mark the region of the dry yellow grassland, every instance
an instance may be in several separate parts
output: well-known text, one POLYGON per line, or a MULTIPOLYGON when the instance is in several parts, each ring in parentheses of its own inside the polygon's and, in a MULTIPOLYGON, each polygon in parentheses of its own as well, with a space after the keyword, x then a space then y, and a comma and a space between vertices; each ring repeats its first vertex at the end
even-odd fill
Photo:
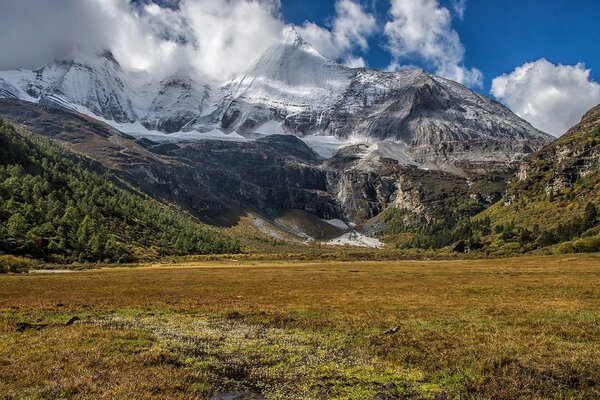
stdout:
POLYGON ((591 255, 530 257, 495 260, 291 263, 213 263, 104 269, 62 274, 9 274, 0 276, 0 398, 205 398, 231 392, 252 393, 275 399, 494 398, 600 398, 600 257, 591 255), (15 331, 16 323, 50 324, 38 330, 15 331), (82 318, 70 326, 63 325, 72 315, 82 318))

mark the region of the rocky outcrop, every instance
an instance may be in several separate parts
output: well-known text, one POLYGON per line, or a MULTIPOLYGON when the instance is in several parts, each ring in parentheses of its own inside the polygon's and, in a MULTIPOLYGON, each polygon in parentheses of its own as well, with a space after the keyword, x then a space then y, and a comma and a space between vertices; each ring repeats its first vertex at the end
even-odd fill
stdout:
MULTIPOLYGON (((572 128, 564 135, 538 152, 524 159, 520 166, 517 179, 522 182, 529 182, 542 185, 546 194, 555 193, 569 188, 584 177, 594 173, 600 173, 600 106, 597 106, 584 115, 581 122, 572 128)), ((520 195, 512 190, 508 194, 514 198, 520 195)))
MULTIPOLYGON (((324 163, 323 167, 328 173, 329 190, 336 199, 348 220, 359 224, 379 215, 385 210, 391 207, 407 211, 407 214, 428 220, 445 208, 456 208, 466 204, 480 211, 501 199, 506 179, 506 175, 483 175, 473 174, 468 178, 442 171, 428 170, 405 165, 397 160, 381 157, 366 161, 354 148, 342 151, 324 163)), ((406 224, 414 223, 415 218, 408 218, 406 224)))

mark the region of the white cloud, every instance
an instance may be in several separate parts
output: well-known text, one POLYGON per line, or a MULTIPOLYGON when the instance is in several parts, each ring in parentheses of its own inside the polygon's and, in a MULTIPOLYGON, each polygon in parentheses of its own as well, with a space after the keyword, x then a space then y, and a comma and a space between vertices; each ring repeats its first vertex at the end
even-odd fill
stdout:
POLYGON ((336 11, 331 30, 322 27, 310 22, 305 22, 303 25, 296 28, 306 41, 310 43, 324 56, 334 60, 342 60, 346 65, 353 66, 365 66, 365 61, 360 57, 353 56, 353 51, 357 49, 363 51, 368 50, 368 38, 376 32, 377 26, 375 17, 371 14, 365 11, 361 5, 353 0, 338 0, 335 7, 336 11))
POLYGON ((166 74, 182 68, 192 68, 201 75, 220 80, 230 78, 244 69, 269 45, 280 39, 284 24, 279 14, 280 5, 279 0, 180 0, 179 7, 163 8, 151 2, 132 3, 128 0, 5 0, 0 17, 0 69, 34 68, 57 59, 69 59, 110 49, 121 64, 128 68, 143 69, 159 74, 166 74))
MULTIPOLYGON (((74 58, 110 49, 121 64, 128 68, 143 69, 159 75, 165 75, 180 69, 191 69, 201 76, 216 80, 229 79, 243 72, 267 47, 280 40, 285 23, 282 18, 280 0, 192 0, 166 1, 171 7, 161 7, 150 0, 131 1, 127 0, 4 0, 0 17, 0 69, 34 68, 55 60, 74 58)), ((354 50, 367 50, 368 36, 376 30, 376 20, 354 0, 337 0, 331 31, 307 21, 300 29, 307 40, 326 56, 356 66, 364 65, 364 59, 354 56, 354 50)))
POLYGON ((280 5, 279 0, 229 0, 225 1, 203 0, 181 0, 177 9, 166 9, 151 3, 133 7, 133 11, 125 9, 127 0, 92 0, 102 3, 106 12, 112 16, 113 38, 108 45, 114 53, 116 58, 127 67, 149 70, 160 74, 170 73, 178 69, 190 68, 202 76, 217 80, 230 79, 240 73, 269 46, 281 39, 281 34, 284 24, 278 13, 280 5))
POLYGON ((184 20, 179 12, 169 9, 161 8, 154 4, 135 7, 129 4, 127 0, 84 0, 93 3, 91 7, 98 19, 102 21, 104 28, 110 35, 104 42, 104 47, 111 50, 119 62, 127 68, 147 70, 159 75, 163 75, 188 65, 191 56, 189 44, 180 43, 180 39, 187 37, 188 31, 184 20))
POLYGON ((543 59, 517 67, 513 72, 495 78, 492 83, 491 93, 506 105, 514 112, 542 131, 558 136, 564 133, 572 126, 577 123, 586 111, 600 103, 600 84, 590 80, 590 71, 583 64, 571 65, 555 65, 543 59))
POLYGON ((467 4, 467 0, 452 0, 452 5, 453 9, 456 14, 461 20, 464 18, 464 14, 466 10, 467 4))
POLYGON ((65 0, 47 1, 25 0, 4 0, 1 7, 0 18, 0 69, 26 68, 30 69, 38 67, 56 58, 60 59, 72 56, 74 52, 86 49, 100 50, 109 39, 109 32, 104 30, 103 18, 99 18, 94 14, 95 0, 65 0))
POLYGON ((194 41, 193 65, 202 71, 215 78, 231 78, 240 73, 268 47, 277 41, 281 40, 281 34, 284 24, 277 14, 280 2, 272 1, 242 0, 234 1, 196 0, 185 0, 181 5, 181 13, 187 17, 194 41))
POLYGON ((348 56, 348 57, 344 59, 343 64, 351 68, 363 68, 367 66, 366 62, 363 57, 348 56))
POLYGON ((464 65, 464 56, 465 50, 456 31, 452 28, 450 11, 446 8, 439 5, 438 0, 391 0, 390 15, 392 19, 386 23, 384 31, 388 41, 388 46, 393 59, 389 69, 397 69, 408 61, 413 62, 417 59, 432 67, 435 73, 442 76, 470 86, 481 86, 483 78, 482 72, 475 68, 468 69, 464 65))

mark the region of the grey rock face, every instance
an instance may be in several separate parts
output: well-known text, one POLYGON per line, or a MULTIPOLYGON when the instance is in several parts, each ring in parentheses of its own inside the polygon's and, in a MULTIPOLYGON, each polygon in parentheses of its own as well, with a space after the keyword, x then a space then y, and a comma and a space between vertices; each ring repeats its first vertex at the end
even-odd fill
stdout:
MULTIPOLYGON (((528 181, 542 183, 547 194, 555 193, 572 186, 581 179, 589 175, 600 173, 600 104, 587 112, 582 118, 581 122, 575 126, 554 142, 535 153, 525 158, 521 164, 517 177, 520 181, 528 181)), ((517 197, 524 194, 511 192, 511 196, 517 197)))
MULTIPOLYGON (((427 170, 405 165, 389 158, 379 158, 365 163, 365 159, 355 154, 360 150, 355 148, 340 152, 322 165, 327 172, 330 192, 339 204, 344 213, 344 218, 356 223, 363 223, 377 216, 390 207, 401 209, 428 220, 435 214, 446 208, 456 207, 460 203, 469 203, 478 208, 483 209, 501 199, 507 177, 512 170, 501 171, 505 175, 482 175, 474 174, 468 177, 463 177, 443 171, 427 170)), ((412 221, 406 220, 405 224, 410 225, 412 221)))
MULTIPOLYGON (((494 179, 483 177, 464 178, 440 171, 429 171, 406 165, 385 156, 386 147, 382 147, 374 158, 362 157, 365 146, 355 146, 343 149, 335 156, 325 161, 297 137, 286 135, 275 135, 249 142, 234 142, 209 140, 172 143, 157 143, 146 139, 138 140, 124 135, 105 124, 83 115, 22 101, 0 99, 0 116, 13 123, 24 125, 32 132, 58 140, 101 165, 153 197, 177 204, 207 222, 217 224, 234 224, 241 213, 251 209, 273 220, 281 210, 300 209, 324 219, 340 219, 351 222, 362 223, 378 215, 388 207, 399 207, 426 217, 451 202, 477 195, 476 203, 484 206, 497 200, 496 190, 479 190, 471 183, 479 179, 494 179)), ((504 181, 499 181, 496 186, 502 186, 504 181)))

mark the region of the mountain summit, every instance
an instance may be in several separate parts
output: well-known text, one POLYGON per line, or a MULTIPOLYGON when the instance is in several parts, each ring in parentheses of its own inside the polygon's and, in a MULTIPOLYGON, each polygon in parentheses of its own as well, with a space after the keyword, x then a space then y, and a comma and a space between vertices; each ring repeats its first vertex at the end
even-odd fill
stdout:
POLYGON ((407 145, 417 163, 435 165, 461 160, 480 162, 494 161, 509 162, 537 149, 553 139, 532 126, 492 99, 476 93, 457 83, 430 74, 420 69, 408 69, 397 72, 388 72, 371 69, 346 67, 323 57, 293 29, 287 29, 282 42, 269 48, 248 71, 224 86, 223 100, 213 117, 221 129, 251 137, 254 133, 290 133, 301 137, 314 136, 331 136, 343 141, 362 142, 394 141, 407 145))

